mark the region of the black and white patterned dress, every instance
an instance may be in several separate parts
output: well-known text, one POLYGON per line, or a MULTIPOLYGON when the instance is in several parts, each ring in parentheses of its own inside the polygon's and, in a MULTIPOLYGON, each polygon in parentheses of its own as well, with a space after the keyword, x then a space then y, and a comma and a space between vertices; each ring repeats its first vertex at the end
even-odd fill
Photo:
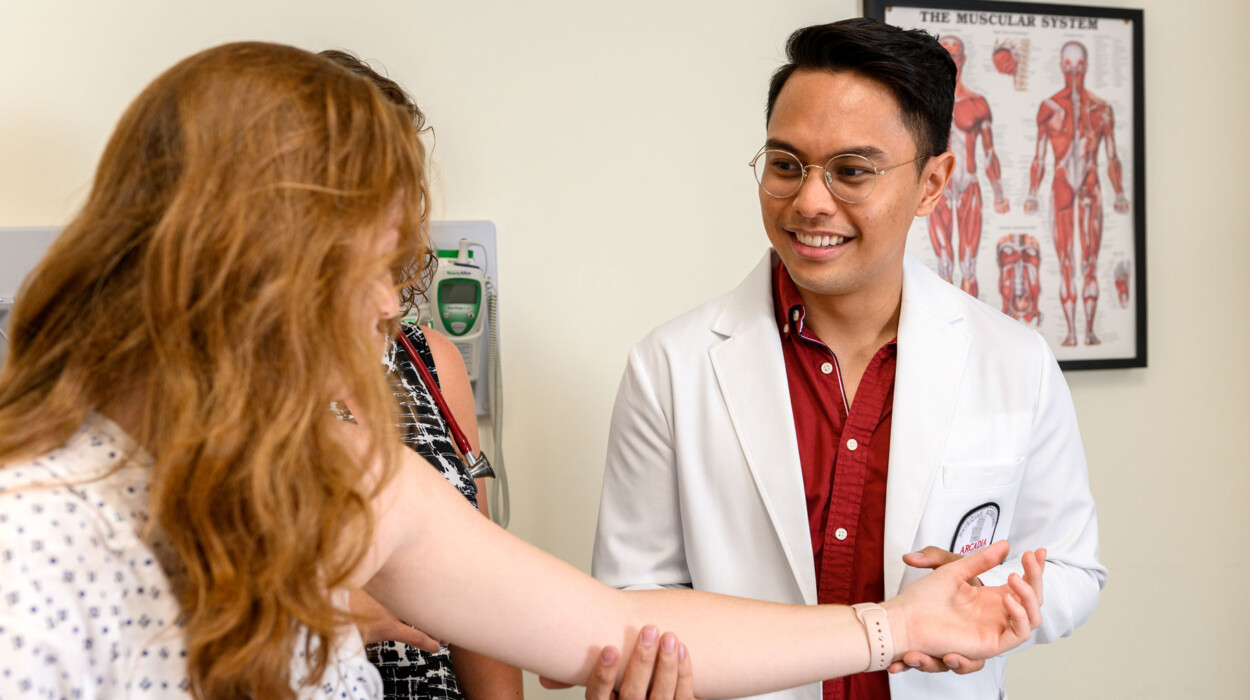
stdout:
MULTIPOLYGON (((423 333, 418 327, 404 325, 402 330, 417 351, 419 358, 410 358, 399 343, 393 343, 385 361, 400 407, 400 431, 405 443, 429 462, 476 507, 477 503, 476 485, 455 449, 449 430, 429 392, 413 364, 414 359, 423 362, 438 384, 438 377, 430 349, 423 333)), ((384 642, 367 646, 368 656, 382 674, 386 700, 462 700, 463 696, 456 681, 447 647, 443 646, 437 654, 430 654, 398 642, 384 642)))

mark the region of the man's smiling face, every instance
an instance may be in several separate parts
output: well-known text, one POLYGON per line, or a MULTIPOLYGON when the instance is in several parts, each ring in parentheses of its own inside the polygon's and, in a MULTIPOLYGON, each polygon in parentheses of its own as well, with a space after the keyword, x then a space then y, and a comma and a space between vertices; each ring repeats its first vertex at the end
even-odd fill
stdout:
MULTIPOLYGON (((915 217, 929 213, 946 178, 936 171, 943 165, 932 158, 882 173, 870 197, 852 205, 835 198, 826 185, 821 167, 810 168, 808 179, 794 196, 778 199, 761 190, 759 194, 763 221, 769 238, 800 290, 821 296, 874 298, 901 290, 902 258, 907 232, 915 217)), ((836 72, 797 70, 789 77, 778 95, 768 126, 766 148, 790 151, 804 164, 824 166, 832 156, 849 153, 867 156, 880 171, 921 156, 895 97, 884 84, 851 71, 836 72)))

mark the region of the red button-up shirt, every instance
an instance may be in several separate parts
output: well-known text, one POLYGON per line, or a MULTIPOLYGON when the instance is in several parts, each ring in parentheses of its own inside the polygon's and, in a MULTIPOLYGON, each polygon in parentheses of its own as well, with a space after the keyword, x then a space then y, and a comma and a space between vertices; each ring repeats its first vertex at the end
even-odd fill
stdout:
MULTIPOLYGON (((782 345, 806 495, 819 603, 849 604, 880 601, 884 599, 883 556, 885 501, 897 343, 893 340, 878 350, 862 376, 851 405, 846 399, 837 357, 804 323, 804 303, 783 264, 779 263, 774 272, 774 302, 782 345)), ((885 671, 825 681, 822 696, 827 700, 865 700, 891 697, 885 671)))

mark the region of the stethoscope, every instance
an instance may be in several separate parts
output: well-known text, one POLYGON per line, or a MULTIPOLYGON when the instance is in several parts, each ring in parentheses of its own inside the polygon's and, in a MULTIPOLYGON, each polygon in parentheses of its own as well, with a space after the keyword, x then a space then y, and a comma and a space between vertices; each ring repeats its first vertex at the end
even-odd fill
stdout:
POLYGON ((474 458, 471 446, 447 405, 432 375, 426 367, 422 359, 402 329, 398 329, 397 338, 403 347, 435 402, 442 417, 449 428, 458 449, 468 462, 468 475, 473 479, 495 477, 494 471, 484 452, 479 450, 478 455, 474 458))

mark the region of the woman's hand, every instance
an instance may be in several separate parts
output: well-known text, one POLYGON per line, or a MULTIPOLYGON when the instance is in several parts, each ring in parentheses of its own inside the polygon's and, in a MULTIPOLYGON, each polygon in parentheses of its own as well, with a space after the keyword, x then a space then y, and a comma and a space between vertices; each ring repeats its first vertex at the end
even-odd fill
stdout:
MULTIPOLYGON (((887 669, 889 673, 898 673, 913 669, 928 673, 952 672, 962 675, 976 672, 984 668, 985 660, 972 660, 957 654, 949 654, 939 659, 914 651, 908 651, 901 660, 893 662, 887 669)), ((928 546, 920 551, 903 555, 903 562, 911 567, 935 570, 941 566, 960 560, 963 556, 934 546, 928 546)), ((975 577, 967 581, 972 586, 981 586, 982 582, 975 577)))
POLYGON ((440 642, 421 631, 406 624, 400 620, 374 599, 362 590, 354 589, 350 592, 350 611, 361 619, 357 624, 365 645, 386 641, 397 641, 429 653, 437 653, 440 649, 440 642))
POLYGON ((1025 575, 1011 574, 1006 585, 994 587, 974 587, 968 581, 1002 562, 1010 550, 1006 541, 1001 541, 978 552, 941 567, 908 587, 898 597, 883 604, 888 611, 896 652, 896 659, 903 657, 903 652, 919 652, 938 659, 955 655, 970 659, 984 659, 999 655, 1022 644, 1041 622, 1042 584, 1045 556, 1043 549, 1025 553, 1021 558, 1025 575))

